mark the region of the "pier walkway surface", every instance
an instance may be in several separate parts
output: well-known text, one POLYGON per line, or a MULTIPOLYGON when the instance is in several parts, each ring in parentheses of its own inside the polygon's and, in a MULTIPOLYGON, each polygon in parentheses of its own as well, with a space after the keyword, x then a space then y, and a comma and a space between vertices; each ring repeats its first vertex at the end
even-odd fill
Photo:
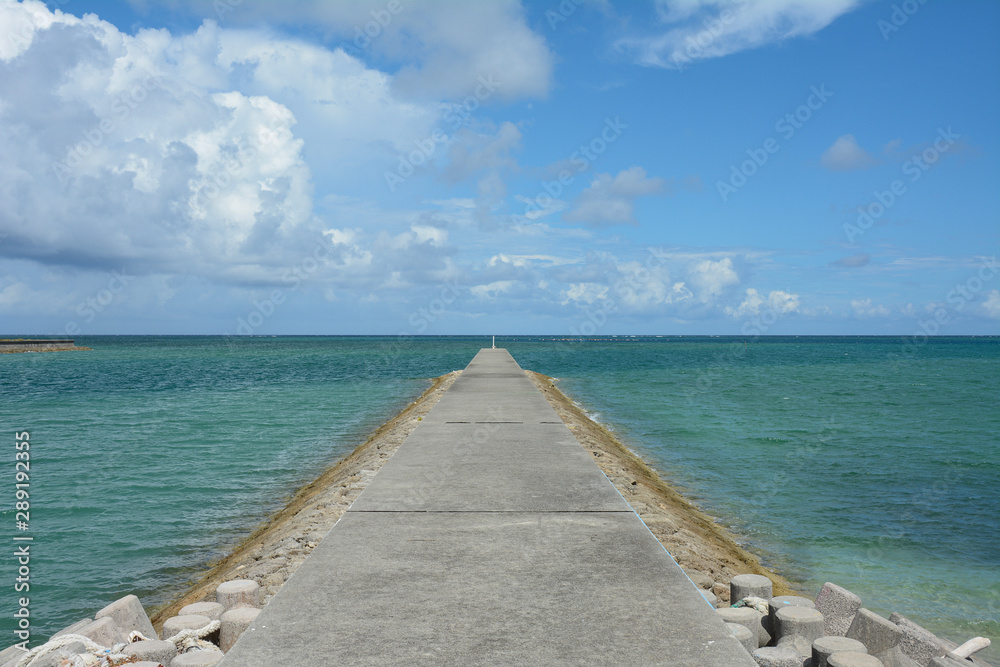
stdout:
POLYGON ((752 667, 756 664, 594 462, 505 349, 483 349, 307 559, 277 593, 222 661, 222 667, 291 667, 340 664, 363 665, 578 665, 605 664, 752 667))

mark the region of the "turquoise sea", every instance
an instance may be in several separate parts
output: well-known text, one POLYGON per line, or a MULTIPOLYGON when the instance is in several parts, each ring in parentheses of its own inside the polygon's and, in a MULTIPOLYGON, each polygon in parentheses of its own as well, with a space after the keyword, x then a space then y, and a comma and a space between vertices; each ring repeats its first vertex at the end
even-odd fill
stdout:
MULTIPOLYGON (((771 564, 812 593, 829 580, 853 590, 880 614, 897 611, 956 641, 982 634, 1000 644, 1000 337, 911 339, 884 337, 629 337, 568 341, 528 336, 497 338, 523 367, 557 377, 563 390, 771 564)), ((14 554, 14 536, 32 536, 30 574, 33 644, 128 592, 138 594, 148 609, 171 598, 208 562, 222 555, 302 485, 349 451, 428 386, 428 378, 461 368, 489 341, 487 337, 83 337, 76 340, 94 351, 0 355, 0 414, 8 471, 0 536, 14 554), (30 530, 15 530, 14 433, 31 433, 30 530)), ((12 555, 0 561, 0 648, 14 642, 17 564, 12 555)), ((983 656, 1000 665, 1000 650, 983 656)))

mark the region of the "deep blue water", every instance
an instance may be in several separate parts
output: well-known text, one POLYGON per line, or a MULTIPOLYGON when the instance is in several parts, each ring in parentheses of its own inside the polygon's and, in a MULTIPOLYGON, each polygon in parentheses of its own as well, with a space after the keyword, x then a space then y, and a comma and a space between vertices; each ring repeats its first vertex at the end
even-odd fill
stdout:
MULTIPOLYGON (((509 349, 521 366, 560 378, 562 388, 721 522, 732 527, 753 550, 810 592, 830 580, 855 591, 877 612, 898 611, 958 641, 979 634, 999 641, 1000 578, 1000 338, 939 338, 914 348, 903 338, 784 337, 749 339, 718 337, 621 338, 575 342, 529 337, 503 338, 496 343, 509 349)), ((41 639, 127 593, 137 593, 148 607, 166 601, 208 562, 222 554, 326 466, 340 458, 428 386, 428 378, 463 367, 488 340, 484 337, 384 338, 348 337, 98 337, 77 339, 93 352, 0 355, 0 415, 13 479, 14 431, 31 433, 31 531, 15 531, 12 482, 1 521, 8 545, 15 534, 32 536, 31 603, 35 636, 41 639)), ((13 643, 14 562, 0 558, 0 633, 13 643)))

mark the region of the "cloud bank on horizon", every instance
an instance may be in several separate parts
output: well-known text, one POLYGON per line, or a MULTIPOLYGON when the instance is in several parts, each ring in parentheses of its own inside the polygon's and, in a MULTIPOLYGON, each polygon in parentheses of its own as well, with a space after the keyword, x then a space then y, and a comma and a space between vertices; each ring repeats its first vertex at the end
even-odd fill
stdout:
POLYGON ((268 3, 180 0, 153 8, 143 2, 0 0, 0 333, 96 334, 103 333, 542 333, 561 334, 996 333, 1000 330, 997 206, 998 91, 983 83, 998 75, 997 45, 987 36, 1000 22, 999 9, 834 0, 662 0, 646 5, 590 1, 446 3, 393 0, 268 3))

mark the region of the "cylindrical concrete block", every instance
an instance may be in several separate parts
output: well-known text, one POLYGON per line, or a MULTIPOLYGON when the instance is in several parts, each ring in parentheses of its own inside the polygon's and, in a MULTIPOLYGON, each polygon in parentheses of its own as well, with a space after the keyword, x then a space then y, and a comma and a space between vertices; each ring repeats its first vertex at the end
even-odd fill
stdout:
POLYGON ((162 635, 166 640, 184 630, 191 629, 198 630, 203 628, 211 623, 211 619, 200 615, 183 615, 173 617, 166 620, 163 625, 162 635))
POLYGON ((237 579, 219 585, 217 589, 217 602, 223 606, 226 611, 242 607, 260 608, 260 599, 259 586, 255 581, 237 579))
POLYGON ((176 656, 170 663, 170 667, 214 667, 223 659, 224 655, 221 651, 209 650, 198 650, 189 652, 176 656))
POLYGON ((778 609, 794 606, 816 609, 816 606, 812 599, 798 596, 776 596, 769 601, 769 620, 772 631, 775 626, 775 615, 778 609))
MULTIPOLYGON (((764 619, 764 628, 768 633, 768 640, 775 639, 775 645, 777 642, 778 631, 776 630, 778 623, 774 616, 779 610, 788 607, 805 607, 809 609, 815 609, 817 604, 808 598, 801 597, 797 595, 780 595, 767 601, 768 611, 767 618, 764 619)), ((806 644, 811 644, 813 640, 809 640, 806 644)))
POLYGON ((757 646, 760 646, 761 634, 761 614, 755 610, 747 607, 741 607, 737 608, 729 607, 724 607, 716 610, 716 613, 727 623, 732 623, 746 627, 754 636, 757 646))
POLYGON ((220 648, 226 653, 236 642, 239 637, 250 625, 260 612, 260 609, 244 608, 240 608, 225 612, 221 618, 220 639, 220 648))
POLYGON ((876 658, 865 653, 850 651, 838 652, 831 655, 828 660, 829 667, 884 667, 883 662, 876 658))
POLYGON ((731 623, 725 623, 729 629, 748 652, 752 654, 757 647, 757 639, 749 629, 742 625, 731 623))
POLYGON ((779 608, 789 606, 797 606, 815 609, 817 608, 814 601, 805 597, 788 595, 790 596, 774 596, 769 602, 770 605, 775 608, 779 608))
POLYGON ((162 641, 155 640, 153 641, 143 641, 130 644, 123 649, 122 653, 128 656, 132 656, 144 661, 146 660, 169 665, 171 660, 177 655, 176 646, 171 642, 166 640, 162 641))
POLYGON ((207 617, 212 620, 220 620, 222 615, 226 610, 224 606, 216 602, 199 602, 187 605, 179 610, 179 615, 199 615, 207 617))
POLYGON ((803 661, 797 652, 793 650, 779 647, 762 647, 752 653, 754 659, 760 667, 802 667, 803 661))
POLYGON ((804 607, 789 606, 779 609, 775 616, 775 635, 779 643, 788 637, 797 636, 804 638, 810 643, 824 636, 824 623, 822 614, 817 610, 804 607))
POLYGON ((838 652, 847 652, 868 653, 863 643, 856 640, 844 637, 836 636, 824 636, 814 641, 812 645, 812 654, 813 660, 812 667, 828 667, 828 660, 831 655, 838 652))
POLYGON ((733 577, 730 583, 730 604, 736 604, 740 600, 747 597, 758 597, 767 600, 771 600, 773 587, 771 581, 766 576, 751 574, 742 574, 733 577))

